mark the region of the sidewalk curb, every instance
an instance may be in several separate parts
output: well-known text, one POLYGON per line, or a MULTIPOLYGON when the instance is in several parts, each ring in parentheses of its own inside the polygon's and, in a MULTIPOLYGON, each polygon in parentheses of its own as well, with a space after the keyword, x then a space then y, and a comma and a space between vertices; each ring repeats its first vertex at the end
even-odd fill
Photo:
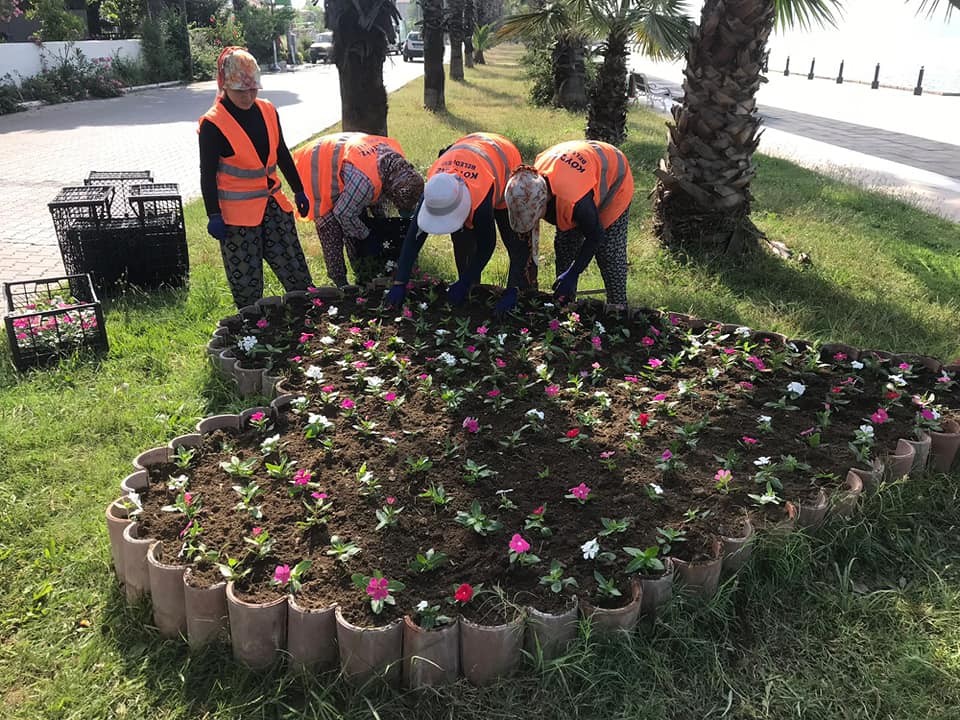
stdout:
POLYGON ((154 89, 171 87, 188 84, 185 81, 175 80, 171 81, 134 86, 127 88, 123 88, 121 92, 125 95, 131 93, 154 89))

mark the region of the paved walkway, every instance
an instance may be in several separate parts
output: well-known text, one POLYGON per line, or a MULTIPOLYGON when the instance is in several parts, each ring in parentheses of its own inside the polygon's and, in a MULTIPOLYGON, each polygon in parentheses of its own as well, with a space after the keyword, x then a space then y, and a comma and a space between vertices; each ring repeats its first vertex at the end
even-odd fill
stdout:
MULTIPOLYGON (((210 106, 215 94, 215 82, 140 91, 119 98, 46 106, 0 118, 0 281, 61 275, 63 270, 48 204, 63 186, 82 185, 90 170, 151 170, 156 182, 177 182, 185 200, 200 196, 196 122, 210 106)), ((286 143, 291 147, 340 120, 339 79, 333 65, 304 66, 294 72, 263 75, 261 96, 278 106, 286 143)), ((406 63, 391 57, 385 66, 385 83, 391 92, 423 73, 422 63, 406 63)))

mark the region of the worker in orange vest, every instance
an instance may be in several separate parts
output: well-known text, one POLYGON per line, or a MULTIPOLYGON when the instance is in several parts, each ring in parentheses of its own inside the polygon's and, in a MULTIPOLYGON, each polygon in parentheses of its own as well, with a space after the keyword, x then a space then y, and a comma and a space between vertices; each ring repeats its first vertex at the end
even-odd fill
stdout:
POLYGON ((201 191, 208 216, 207 232, 220 242, 221 253, 234 301, 238 307, 250 305, 263 295, 263 260, 267 261, 287 291, 306 290, 312 282, 296 229, 292 204, 283 194, 276 172, 278 166, 294 192, 297 209, 302 217, 309 212, 309 203, 288 148, 284 141, 276 108, 268 101, 256 98, 260 83, 260 71, 256 59, 241 47, 228 47, 221 52, 217 64, 218 93, 214 104, 199 121, 201 191))
POLYGON ((608 304, 626 305, 627 249, 628 216, 634 189, 632 174, 626 158, 620 150, 609 144, 597 141, 569 141, 551 147, 538 155, 533 166, 523 166, 514 173, 507 185, 505 197, 512 229, 528 238, 527 249, 537 244, 539 220, 544 219, 558 228, 555 236, 556 278, 553 288, 557 300, 570 300, 575 296, 580 275, 595 256, 603 279, 608 304))
POLYGON ((387 303, 396 307, 402 303, 414 264, 428 234, 451 234, 458 277, 448 290, 448 299, 453 305, 463 302, 471 286, 478 282, 495 249, 497 227, 510 257, 510 268, 507 291, 502 299, 501 311, 511 308, 516 301, 517 288, 524 285, 522 259, 528 255, 510 227, 504 200, 504 191, 511 172, 523 162, 519 152, 512 142, 500 135, 489 133, 472 133, 461 138, 443 150, 428 172, 428 177, 417 214, 417 222, 411 224, 400 255, 394 283, 387 295, 387 303))
POLYGON ((388 199, 403 214, 412 214, 423 191, 423 179, 413 165, 407 161, 398 142, 390 138, 353 132, 326 135, 294 152, 294 159, 312 209, 328 275, 335 285, 342 288, 347 282, 344 248, 356 273, 361 257, 380 254, 385 238, 379 238, 361 219, 369 208, 374 214, 383 215, 382 198, 388 199))

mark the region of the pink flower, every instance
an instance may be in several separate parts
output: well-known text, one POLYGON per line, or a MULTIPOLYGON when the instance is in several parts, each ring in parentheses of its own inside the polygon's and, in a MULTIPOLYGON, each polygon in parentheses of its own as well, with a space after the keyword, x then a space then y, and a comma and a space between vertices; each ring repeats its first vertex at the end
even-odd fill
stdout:
POLYGON ((343 398, 340 404, 341 409, 349 410, 353 409, 357 406, 355 402, 349 398, 343 398))
POLYGON ((634 384, 639 382, 639 380, 637 376, 628 375, 624 377, 624 381, 628 383, 634 383, 634 384))
POLYGON ((652 399, 653 402, 662 402, 666 400, 668 396, 664 393, 659 393, 655 395, 654 395, 652 399))
POLYGON ((464 429, 471 433, 478 433, 480 428, 478 419, 474 417, 467 416, 464 420, 462 424, 463 429, 464 429))
POLYGON ((644 336, 641 340, 641 344, 646 347, 654 346, 655 342, 655 339, 649 336, 644 336))
POLYGON ((650 417, 648 413, 639 413, 637 416, 637 420, 638 424, 642 427, 646 427, 649 423, 650 417))
POLYGON ((313 337, 313 333, 304 333, 306 332, 300 334, 299 340, 299 344, 303 344, 309 341, 313 337))
POLYGON ((275 583, 282 585, 286 585, 289 581, 291 577, 291 568, 287 565, 277 565, 274 571, 273 578, 275 583))
POLYGON ((723 349, 724 354, 728 355, 732 355, 737 353, 738 352, 736 348, 732 348, 728 347, 723 349))
POLYGON ((758 439, 745 435, 741 437, 741 441, 746 445, 755 445, 758 443, 758 439))
POLYGON ((525 335, 529 334, 529 329, 525 327, 524 327, 520 329, 519 332, 521 335, 525 335))
POLYGON ((922 418, 929 421, 937 419, 937 414, 929 408, 923 408, 920 413, 922 418))
POLYGON ((559 320, 553 318, 548 324, 548 329, 554 332, 558 330, 560 326, 559 320))
POLYGON ((530 548, 530 544, 519 534, 514 534, 509 542, 509 546, 511 550, 518 554, 526 553, 530 548))
POLYGON ((800 436, 803 437, 807 437, 813 434, 816 430, 816 426, 812 426, 812 427, 806 429, 800 432, 800 436))
POLYGON ((649 366, 653 368, 657 368, 663 365, 663 361, 657 358, 650 358, 648 361, 649 366))
POLYGON ((846 360, 848 356, 845 353, 841 352, 837 352, 833 357, 834 361, 841 362, 846 360))
POLYGON ((185 507, 186 506, 190 506, 193 501, 193 497, 192 493, 188 492, 184 492, 183 497, 185 507))
POLYGON ((374 601, 381 601, 385 599, 389 596, 389 581, 385 578, 371 578, 366 589, 367 595, 374 601))
POLYGON ((898 369, 902 371, 908 371, 911 369, 911 365, 909 363, 903 362, 898 365, 898 369))
POLYGON ((332 385, 326 385, 322 387, 321 388, 321 392, 328 394, 334 392, 336 388, 332 385))
POLYGON ((262 534, 264 528, 260 527, 255 527, 251 529, 251 533, 253 537, 257 537, 262 534))
POLYGON ((311 493, 311 497, 315 500, 320 501, 325 500, 329 497, 327 493, 315 491, 311 493))
POLYGON ((465 351, 470 354, 472 354, 476 352, 476 347, 473 345, 469 345, 465 347, 465 351))
POLYGON ((349 328, 349 332, 352 334, 360 334, 361 332, 361 328, 356 326, 354 326, 349 328))
POLYGON ((368 350, 373 348, 376 344, 377 343, 373 340, 366 340, 363 344, 364 349, 368 350))
POLYGON ((409 307, 404 307, 402 311, 402 316, 407 319, 412 318, 413 314, 409 307))
POLYGON ((571 312, 569 318, 570 316, 570 320, 574 323, 579 323, 580 319, 580 318, 579 314, 575 312, 571 312))
POLYGON ((732 474, 730 470, 724 469, 718 469, 714 476, 714 480, 718 482, 729 482, 732 478, 732 474))
POLYGON ((354 369, 361 370, 367 367, 368 363, 364 361, 360 360, 361 361, 356 361, 351 364, 354 369))
POLYGON ((492 398, 496 398, 500 396, 502 392, 498 389, 492 389, 486 393, 487 397, 492 398))
POLYGON ((457 602, 466 603, 473 597, 474 592, 472 586, 466 583, 462 583, 455 591, 454 598, 457 602))
POLYGON ((507 363, 501 358, 496 358, 495 361, 495 365, 499 368, 501 369, 506 367, 507 363))
POLYGON ((664 461, 668 461, 672 459, 673 457, 673 452, 668 449, 667 449, 662 452, 661 459, 664 461))
POLYGON ((943 375, 939 376, 936 380, 936 382, 946 384, 946 383, 950 383, 952 380, 950 376, 945 373, 943 375))
POLYGON ((590 494, 591 489, 583 483, 580 483, 579 485, 568 489, 570 493, 578 500, 582 502, 587 500, 590 494))
POLYGON ((878 408, 871 416, 871 421, 876 424, 881 424, 886 423, 889 419, 889 415, 887 411, 883 408, 878 408))
POLYGON ((476 333, 479 335, 486 335, 488 332, 488 328, 485 326, 480 326, 476 328, 476 333))
POLYGON ((545 510, 545 506, 544 505, 540 505, 531 512, 531 514, 537 516, 541 516, 543 515, 545 510))
POLYGON ((250 415, 250 420, 253 422, 260 422, 265 418, 265 414, 261 411, 257 411, 250 415))
POLYGON ((394 402, 397 398, 396 393, 391 391, 386 393, 383 398, 387 403, 394 402))
POLYGON ((570 429, 566 432, 566 438, 571 439, 577 438, 580 434, 580 429, 575 427, 570 429))
POLYGON ((260 318, 256 323, 256 326, 261 329, 265 328, 269 325, 268 321, 264 318, 260 318))
POLYGON ((363 297, 357 297, 355 301, 358 305, 362 305, 366 303, 367 299, 363 297))
POLYGON ((290 358, 290 362, 296 363, 298 364, 302 362, 302 356, 297 355, 290 358))
POLYGON ((396 497, 394 496, 388 496, 385 498, 386 504, 391 506, 395 504, 396 502, 396 497))
POLYGON ((761 371, 765 369, 765 365, 762 359, 756 356, 750 355, 752 356, 748 356, 747 361, 751 363, 756 369, 761 371))
POLYGON ((560 394, 560 387, 555 384, 546 386, 545 392, 548 397, 553 398, 560 394))
POLYGON ((605 451, 600 453, 600 458, 603 459, 608 459, 614 455, 616 453, 613 451, 605 451))
POLYGON ((738 384, 741 389, 746 391, 750 391, 754 389, 754 384, 748 381, 743 381, 738 384))
POLYGON ((423 381, 427 380, 429 377, 429 375, 425 373, 422 373, 417 376, 417 380, 423 381))
POLYGON ((312 474, 309 470, 301 468, 296 473, 293 481, 295 486, 306 486, 312 480, 312 474))
POLYGON ((602 340, 599 336, 595 336, 591 338, 591 342, 595 350, 602 350, 602 340))

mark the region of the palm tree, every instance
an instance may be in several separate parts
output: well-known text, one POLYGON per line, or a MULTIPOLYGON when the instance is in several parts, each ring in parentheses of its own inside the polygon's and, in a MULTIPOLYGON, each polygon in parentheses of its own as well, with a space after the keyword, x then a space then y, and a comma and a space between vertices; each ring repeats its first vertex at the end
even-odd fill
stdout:
POLYGON ((479 25, 475 28, 472 39, 472 43, 474 50, 473 57, 473 61, 478 64, 485 64, 484 51, 490 49, 494 44, 494 35, 492 25, 488 24, 479 25))
MULTIPOLYGON (((759 247, 763 234, 750 220, 751 200, 750 184, 757 170, 752 156, 758 145, 760 120, 757 114, 755 95, 762 81, 761 68, 769 34, 775 25, 809 27, 814 24, 835 24, 835 13, 841 9, 843 0, 705 0, 700 25, 694 30, 686 56, 683 102, 673 108, 666 153, 655 173, 658 179, 654 194, 654 232, 667 247, 704 256, 726 255, 736 257, 759 247)), ((919 12, 934 13, 940 0, 919 0, 919 12)), ((949 0, 947 18, 954 7, 960 7, 960 0, 949 0)))
POLYGON ((422 27, 422 34, 424 46, 424 107, 431 111, 445 111, 445 96, 444 91, 445 77, 443 68, 444 40, 445 26, 443 8, 443 0, 420 0, 423 14, 422 27))
POLYGON ((466 68, 472 68, 474 63, 473 53, 474 51, 472 39, 475 28, 475 9, 474 0, 464 0, 463 23, 463 27, 464 63, 466 68))
POLYGON ((449 69, 451 79, 464 81, 463 62, 464 16, 464 0, 447 0, 447 29, 450 40, 451 53, 449 69))
POLYGON ((393 0, 325 0, 325 25, 334 32, 333 56, 339 75, 342 112, 342 126, 344 131, 357 131, 387 136, 387 99, 383 79, 383 64, 386 58, 388 45, 396 41, 400 15, 393 0))
POLYGON ((644 3, 633 0, 593 0, 587 6, 591 23, 597 31, 605 34, 603 60, 590 94, 586 132, 587 139, 605 141, 618 146, 626 137, 628 43, 632 38, 647 55, 657 58, 676 56, 685 48, 690 21, 683 13, 682 0, 650 0, 644 3))

